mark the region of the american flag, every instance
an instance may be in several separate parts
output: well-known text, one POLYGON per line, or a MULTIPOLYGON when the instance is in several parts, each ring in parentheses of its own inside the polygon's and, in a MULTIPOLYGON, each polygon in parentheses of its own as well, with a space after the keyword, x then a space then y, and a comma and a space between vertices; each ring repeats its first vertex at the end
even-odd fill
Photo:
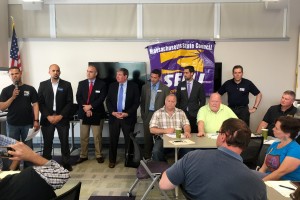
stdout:
POLYGON ((10 58, 10 67, 14 67, 13 66, 21 68, 21 62, 19 49, 18 44, 18 40, 16 34, 14 24, 13 26, 13 32, 11 41, 10 58))

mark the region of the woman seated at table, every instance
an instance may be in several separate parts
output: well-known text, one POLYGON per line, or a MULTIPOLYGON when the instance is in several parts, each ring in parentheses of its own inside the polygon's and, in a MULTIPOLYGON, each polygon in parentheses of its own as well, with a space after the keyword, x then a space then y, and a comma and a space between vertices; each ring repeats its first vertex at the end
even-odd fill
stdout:
POLYGON ((300 181, 300 145, 294 140, 298 133, 300 129, 300 121, 292 117, 286 116, 282 116, 277 119, 274 128, 273 127, 274 136, 280 140, 275 142, 268 148, 263 166, 260 168, 259 172, 262 172, 263 178, 264 181, 271 180, 285 180, 300 181))

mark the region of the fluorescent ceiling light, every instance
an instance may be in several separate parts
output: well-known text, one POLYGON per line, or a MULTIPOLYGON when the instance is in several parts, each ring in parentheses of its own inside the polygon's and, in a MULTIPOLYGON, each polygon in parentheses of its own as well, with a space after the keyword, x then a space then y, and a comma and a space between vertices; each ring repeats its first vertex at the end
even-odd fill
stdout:
POLYGON ((43 0, 21 0, 24 2, 43 2, 43 0))

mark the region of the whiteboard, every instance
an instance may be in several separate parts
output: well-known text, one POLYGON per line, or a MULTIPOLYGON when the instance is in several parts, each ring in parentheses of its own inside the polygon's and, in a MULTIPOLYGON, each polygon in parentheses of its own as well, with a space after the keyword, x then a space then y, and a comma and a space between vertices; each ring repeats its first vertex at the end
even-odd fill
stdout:
POLYGON ((2 89, 12 84, 12 82, 8 74, 8 68, 4 67, 0 67, 0 94, 2 91, 2 89))

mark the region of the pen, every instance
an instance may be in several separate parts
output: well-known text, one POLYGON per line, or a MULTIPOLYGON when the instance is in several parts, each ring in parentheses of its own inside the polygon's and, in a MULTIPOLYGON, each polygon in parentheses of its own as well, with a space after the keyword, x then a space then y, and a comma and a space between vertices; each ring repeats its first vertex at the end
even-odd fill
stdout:
POLYGON ((296 190, 293 188, 281 185, 279 185, 280 187, 292 190, 296 190))

